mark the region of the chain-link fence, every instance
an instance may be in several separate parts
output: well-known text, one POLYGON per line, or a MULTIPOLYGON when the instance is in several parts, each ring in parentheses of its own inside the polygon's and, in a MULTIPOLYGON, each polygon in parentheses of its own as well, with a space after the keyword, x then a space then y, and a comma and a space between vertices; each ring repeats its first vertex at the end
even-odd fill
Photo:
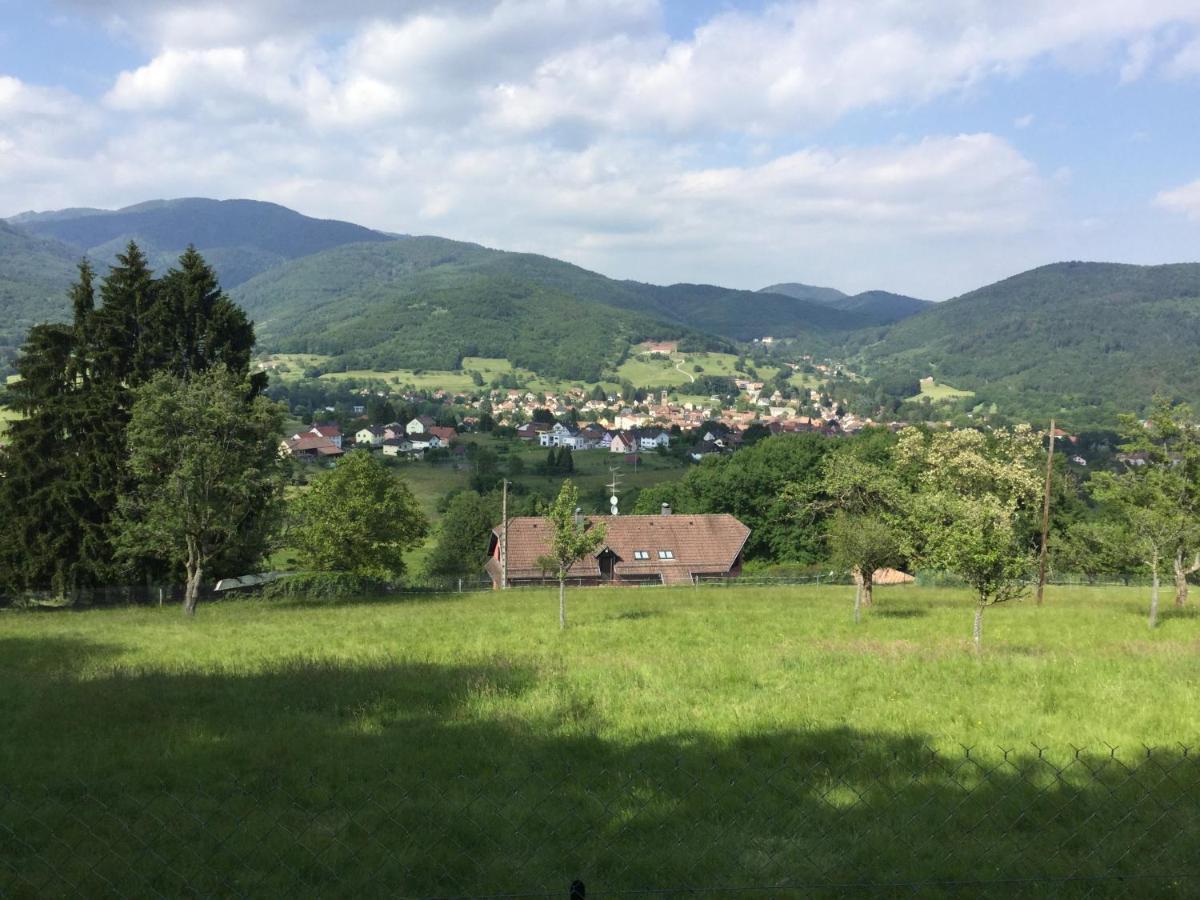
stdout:
POLYGON ((1200 897, 1200 766, 1189 748, 980 749, 940 752, 899 739, 849 746, 827 735, 823 739, 753 740, 719 751, 675 745, 674 752, 580 747, 572 763, 512 765, 481 760, 470 772, 327 772, 213 781, 62 783, 0 787, 0 895, 17 897, 338 896, 446 897, 567 896, 573 882, 589 896, 890 896, 1200 897))

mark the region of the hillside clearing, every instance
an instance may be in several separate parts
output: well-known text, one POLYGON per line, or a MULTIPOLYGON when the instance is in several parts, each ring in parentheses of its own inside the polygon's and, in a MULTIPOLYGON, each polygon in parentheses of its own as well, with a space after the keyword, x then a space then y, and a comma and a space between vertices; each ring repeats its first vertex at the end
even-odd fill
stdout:
POLYGON ((933 402, 951 401, 975 396, 973 391, 957 389, 949 385, 937 382, 930 379, 921 379, 921 391, 907 400, 917 400, 927 397, 933 402))

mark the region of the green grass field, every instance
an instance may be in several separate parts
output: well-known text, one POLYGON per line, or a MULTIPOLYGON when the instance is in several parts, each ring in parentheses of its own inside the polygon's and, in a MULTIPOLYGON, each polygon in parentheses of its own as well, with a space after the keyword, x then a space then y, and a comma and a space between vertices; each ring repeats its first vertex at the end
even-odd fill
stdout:
POLYGON ((974 391, 960 390, 939 382, 922 381, 920 393, 906 399, 913 400, 918 400, 926 396, 933 402, 950 401, 974 396, 974 391))
MULTIPOLYGON (((1027 602, 988 610, 983 654, 970 650, 970 599, 959 590, 884 587, 860 627, 850 621, 851 588, 813 587, 574 590, 568 593, 570 628, 557 631, 555 592, 542 590, 385 600, 333 606, 228 601, 202 607, 193 622, 170 608, 0 614, 0 719, 9 738, 0 743, 0 824, 11 838, 0 844, 0 893, 47 895, 110 893, 480 895, 538 890, 561 892, 573 877, 584 877, 591 897, 637 888, 759 886, 764 897, 786 882, 855 883, 1200 872, 1200 772, 1179 749, 1200 739, 1195 703, 1200 669, 1200 617, 1173 612, 1154 633, 1145 629, 1145 589, 1051 588, 1042 609, 1027 602), (1162 748, 1146 762, 1143 744, 1162 748)), ((1082 881, 1043 888, 1037 896, 1117 896, 1132 883, 1082 881)), ((1194 896, 1195 882, 1146 882, 1130 896, 1194 896)))

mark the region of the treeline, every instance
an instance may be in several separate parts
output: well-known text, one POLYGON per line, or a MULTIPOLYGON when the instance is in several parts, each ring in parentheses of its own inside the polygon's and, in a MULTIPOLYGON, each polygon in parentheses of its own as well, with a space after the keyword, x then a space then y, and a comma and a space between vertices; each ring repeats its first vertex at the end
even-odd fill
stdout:
MULTIPOLYGON (((811 433, 767 438, 732 455, 708 458, 681 479, 647 488, 637 497, 634 513, 654 515, 665 501, 680 513, 732 513, 753 529, 745 550, 747 559, 805 564, 832 563, 860 574, 863 602, 871 602, 871 572, 887 566, 954 572, 973 587, 982 608, 1020 595, 1033 575, 1040 546, 1046 455, 1045 437, 1021 425, 1013 428, 931 430, 913 426, 896 435, 885 429, 869 429, 857 436, 833 441, 811 433)), ((1048 559, 1050 569, 1098 578, 1103 575, 1148 574, 1152 580, 1150 624, 1157 623, 1159 579, 1173 577, 1177 605, 1186 603, 1189 577, 1200 571, 1200 427, 1189 408, 1159 400, 1146 423, 1128 416, 1123 421, 1121 451, 1113 468, 1085 480, 1067 470, 1062 449, 1052 458, 1048 559)))

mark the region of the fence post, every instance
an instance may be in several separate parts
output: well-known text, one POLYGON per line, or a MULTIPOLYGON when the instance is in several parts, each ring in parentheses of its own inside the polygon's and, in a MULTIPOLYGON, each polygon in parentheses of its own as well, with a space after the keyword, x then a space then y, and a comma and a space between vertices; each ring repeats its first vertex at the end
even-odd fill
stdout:
POLYGON ((458 582, 458 588, 457 592, 462 594, 462 579, 463 578, 459 577, 458 582))
POLYGON ((161 608, 163 605, 163 588, 160 586, 158 590, 158 606, 161 608))

